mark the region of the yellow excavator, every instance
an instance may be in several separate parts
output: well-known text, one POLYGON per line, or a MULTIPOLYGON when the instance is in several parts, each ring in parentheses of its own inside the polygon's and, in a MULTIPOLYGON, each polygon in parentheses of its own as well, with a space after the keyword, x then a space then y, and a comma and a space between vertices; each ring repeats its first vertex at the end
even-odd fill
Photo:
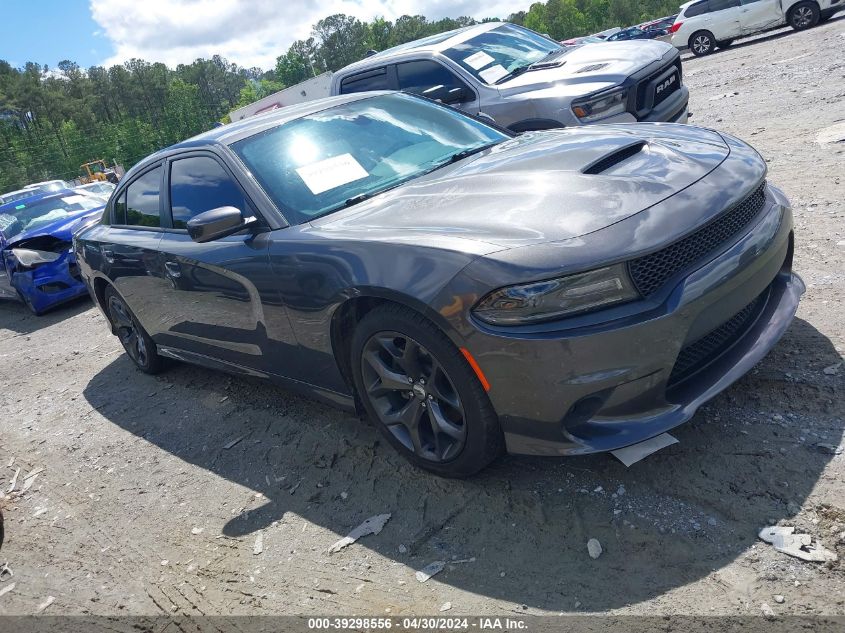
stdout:
POLYGON ((84 174, 80 179, 83 184, 87 183, 108 181, 116 184, 119 178, 114 168, 107 167, 104 160, 96 160, 81 165, 81 170, 84 174))

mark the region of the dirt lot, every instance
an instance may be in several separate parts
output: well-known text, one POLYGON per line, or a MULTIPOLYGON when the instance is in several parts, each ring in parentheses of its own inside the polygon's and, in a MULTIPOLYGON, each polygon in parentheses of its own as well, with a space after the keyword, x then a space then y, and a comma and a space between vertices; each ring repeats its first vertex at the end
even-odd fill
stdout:
POLYGON ((454 613, 760 614, 763 602, 778 614, 845 614, 845 455, 816 444, 842 447, 845 424, 845 311, 845 106, 845 16, 806 33, 779 32, 685 64, 695 123, 731 132, 753 143, 769 161, 771 180, 786 190, 796 207, 797 269, 809 286, 796 320, 782 342, 755 370, 674 433, 680 442, 627 469, 608 454, 563 460, 505 458, 474 480, 449 482, 413 470, 384 443, 373 428, 349 416, 259 383, 182 365, 154 378, 136 372, 95 309, 83 301, 37 319, 16 304, 0 305, 0 486, 5 493, 19 466, 18 491, 26 474, 43 467, 25 495, 5 497, 6 539, 0 558, 14 571, 14 589, 0 596, 0 614, 31 614, 52 595, 45 613, 60 614, 382 614, 435 613, 448 601, 454 613), (756 539, 758 529, 772 523, 797 526, 839 553, 838 563, 808 563, 781 554, 756 539), (366 518, 379 513, 393 514, 383 531, 330 556, 326 548, 366 518), (434 560, 452 561, 441 574, 421 585, 413 573, 434 560), (598 538, 605 551, 597 561, 587 555, 587 539, 598 538))

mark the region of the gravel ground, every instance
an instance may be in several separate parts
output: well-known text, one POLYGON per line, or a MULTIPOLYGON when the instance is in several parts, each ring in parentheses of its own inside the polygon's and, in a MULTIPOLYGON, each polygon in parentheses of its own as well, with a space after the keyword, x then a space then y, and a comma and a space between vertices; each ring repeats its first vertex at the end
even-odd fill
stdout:
POLYGON ((15 575, 1 584, 0 614, 35 614, 52 595, 49 614, 433 614, 449 601, 452 614, 570 613, 759 615, 764 602, 777 614, 845 614, 845 456, 839 454, 845 425, 845 322, 842 305, 845 282, 845 191, 842 183, 845 152, 845 17, 807 32, 780 31, 685 65, 695 123, 735 134, 753 143, 769 161, 771 181, 782 187, 796 206, 796 267, 809 286, 795 321, 784 339, 758 367, 674 433, 680 442, 627 469, 608 454, 557 460, 508 457, 469 481, 447 481, 415 471, 382 442, 374 428, 347 415, 260 383, 179 364, 156 378, 138 373, 107 330, 103 317, 85 301, 36 319, 12 302, 0 306, 0 497, 6 519, 6 541, 1 555, 15 575), (794 525, 839 553, 839 562, 810 563, 786 556, 755 538, 762 525, 794 525), (385 528, 330 556, 328 547, 367 517, 390 512, 385 528), (446 569, 424 584, 414 573, 433 561, 446 561, 446 569), (586 551, 588 538, 599 539, 604 553, 594 561, 586 551), (5 495, 19 467, 15 491, 30 485, 24 495, 5 495))

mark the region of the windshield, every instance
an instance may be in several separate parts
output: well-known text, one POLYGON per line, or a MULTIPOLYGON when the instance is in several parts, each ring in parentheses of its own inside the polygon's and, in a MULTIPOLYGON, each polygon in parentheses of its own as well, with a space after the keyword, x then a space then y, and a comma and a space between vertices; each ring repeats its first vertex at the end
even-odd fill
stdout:
POLYGON ((7 238, 18 233, 36 228, 43 225, 67 218, 77 212, 96 209, 105 206, 101 198, 77 194, 55 196, 31 202, 20 202, 16 204, 10 204, 0 208, 0 232, 7 238))
POLYGON ((449 108, 405 94, 388 94, 351 102, 302 117, 235 143, 231 146, 291 223, 298 224, 328 213, 417 177, 449 162, 459 153, 487 147, 509 138, 506 134, 449 108))
POLYGON ((566 51, 559 44, 523 27, 507 24, 483 33, 443 51, 444 54, 486 84, 493 84, 517 70, 548 57, 555 53, 566 51))

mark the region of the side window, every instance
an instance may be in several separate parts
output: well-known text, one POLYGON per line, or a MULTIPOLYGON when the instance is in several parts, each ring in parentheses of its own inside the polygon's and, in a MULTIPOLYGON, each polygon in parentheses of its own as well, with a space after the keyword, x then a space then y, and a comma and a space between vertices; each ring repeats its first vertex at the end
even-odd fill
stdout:
POLYGON ((710 11, 713 12, 719 11, 740 6, 740 0, 709 0, 710 11))
POLYGON ((458 88, 465 87, 464 83, 448 69, 436 62, 428 60, 421 60, 401 63, 396 66, 399 89, 408 92, 425 96, 430 92, 438 88, 458 88))
POLYGON ((386 68, 382 68, 371 70, 348 77, 343 79, 341 85, 341 93, 346 94, 358 92, 390 89, 386 68))
POLYGON ((159 201, 160 193, 160 181, 163 167, 159 166, 146 173, 131 183, 127 187, 125 195, 126 199, 125 212, 127 225, 150 227, 160 227, 159 201))
POLYGON ((170 198, 173 227, 183 229, 187 227, 187 221, 200 213, 223 206, 231 206, 246 211, 245 201, 240 189, 217 160, 207 156, 178 159, 172 162, 170 169, 170 198))
POLYGON ((707 13, 710 11, 709 2, 706 0, 704 2, 700 2, 692 5, 688 7, 684 13, 684 17, 687 18, 693 17, 707 13))

